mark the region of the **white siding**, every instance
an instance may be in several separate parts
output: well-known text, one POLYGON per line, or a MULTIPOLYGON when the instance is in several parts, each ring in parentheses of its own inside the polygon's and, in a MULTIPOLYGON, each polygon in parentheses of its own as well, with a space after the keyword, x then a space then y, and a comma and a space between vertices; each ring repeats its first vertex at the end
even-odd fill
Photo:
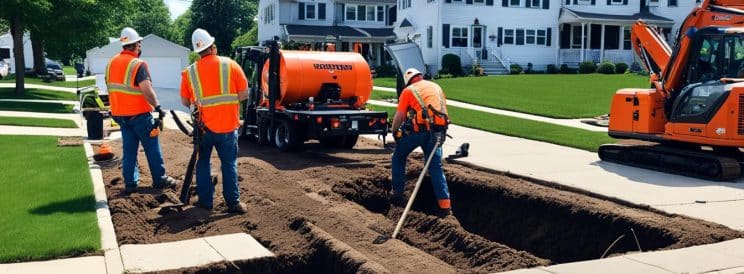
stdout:
POLYGON ((421 48, 425 64, 429 66, 431 73, 437 73, 441 59, 441 50, 442 44, 441 27, 442 21, 439 15, 446 12, 440 12, 441 0, 434 2, 427 2, 427 0, 411 0, 411 7, 403 9, 397 8, 397 18, 394 29, 399 41, 406 41, 407 37, 416 38, 412 40, 421 48), (432 49, 427 47, 427 30, 428 25, 433 27, 432 49), (398 27, 405 17, 414 27, 400 28, 398 27))
MULTIPOLYGON (((570 1, 571 4, 567 5, 565 4, 565 0, 561 0, 559 4, 562 4, 563 6, 575 11, 583 12, 604 14, 623 15, 631 15, 640 12, 640 0, 628 0, 628 5, 623 5, 620 3, 612 3, 611 5, 607 5, 607 0, 596 0, 595 5, 591 5, 589 1, 585 1, 579 0, 579 4, 573 4, 573 0, 570 1)), ((695 1, 693 0, 678 0, 681 1, 695 1)), ((659 0, 662 1, 667 1, 665 0, 659 0)))
POLYGON ((668 0, 660 0, 659 7, 651 7, 650 11, 654 14, 674 20, 675 24, 672 30, 672 40, 675 39, 677 33, 683 21, 689 14, 693 9, 699 5, 695 0, 677 0, 677 7, 668 7, 668 0))
MULTIPOLYGON (((288 13, 281 10, 284 9, 289 9, 289 3, 283 3, 276 0, 262 0, 259 2, 258 15, 258 40, 259 42, 272 39, 272 37, 276 35, 281 37, 283 32, 281 25, 283 19, 279 16, 288 13), (266 15, 265 12, 265 8, 270 5, 274 5, 274 12, 273 19, 270 23, 266 23, 264 19, 266 15)), ((288 18, 285 22, 289 21, 288 18)))

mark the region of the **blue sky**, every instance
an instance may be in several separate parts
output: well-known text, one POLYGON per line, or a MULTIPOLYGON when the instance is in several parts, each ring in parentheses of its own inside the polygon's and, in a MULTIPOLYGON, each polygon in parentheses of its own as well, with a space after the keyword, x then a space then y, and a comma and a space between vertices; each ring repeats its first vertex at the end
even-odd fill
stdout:
POLYGON ((190 6, 192 1, 190 0, 163 0, 166 5, 170 11, 171 19, 175 20, 178 16, 185 12, 190 6))

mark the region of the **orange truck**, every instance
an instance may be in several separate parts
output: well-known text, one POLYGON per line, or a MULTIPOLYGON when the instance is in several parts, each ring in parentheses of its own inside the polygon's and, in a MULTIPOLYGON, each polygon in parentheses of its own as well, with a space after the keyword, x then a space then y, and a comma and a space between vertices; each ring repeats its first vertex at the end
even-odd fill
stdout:
POLYGON ((375 134, 385 136, 388 130, 387 112, 366 110, 365 105, 372 92, 372 78, 369 66, 364 58, 357 53, 338 52, 287 51, 279 49, 278 41, 265 41, 264 46, 244 47, 237 50, 238 61, 251 79, 250 98, 242 105, 244 122, 241 128, 241 136, 248 136, 261 144, 275 145, 282 152, 302 149, 305 141, 314 139, 327 146, 342 148, 353 148, 361 134, 375 134))
POLYGON ((650 74, 651 89, 623 89, 617 92, 612 99, 608 133, 612 138, 631 139, 655 142, 655 145, 633 145, 609 144, 600 146, 598 154, 602 160, 678 174, 713 180, 729 180, 739 177, 744 159, 739 148, 744 147, 744 0, 704 0, 700 7, 694 9, 682 24, 673 49, 664 40, 655 28, 642 21, 636 22, 631 28, 631 42, 634 50, 650 74))

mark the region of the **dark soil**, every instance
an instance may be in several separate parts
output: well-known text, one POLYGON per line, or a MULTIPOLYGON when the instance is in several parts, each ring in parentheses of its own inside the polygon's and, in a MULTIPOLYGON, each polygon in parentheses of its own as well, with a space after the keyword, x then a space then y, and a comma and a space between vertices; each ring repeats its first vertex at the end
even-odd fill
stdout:
MULTIPOLYGON (((354 150, 338 150, 325 148, 316 143, 307 143, 305 153, 279 154, 276 149, 241 140, 238 163, 241 200, 247 203, 249 212, 244 215, 226 214, 221 193, 221 184, 217 184, 214 212, 187 205, 183 211, 166 210, 163 206, 177 202, 176 190, 153 190, 143 150, 139 154, 141 178, 140 192, 129 196, 122 194, 123 184, 118 164, 103 166, 103 174, 119 245, 166 242, 238 232, 249 233, 278 256, 248 262, 222 263, 196 268, 168 271, 174 273, 270 272, 275 273, 424 273, 491 272, 599 258, 615 239, 624 235, 607 254, 615 254, 637 251, 640 247, 643 251, 678 248, 733 239, 744 235, 720 225, 594 197, 509 176, 452 163, 445 163, 445 170, 452 195, 454 217, 441 219, 432 215, 435 202, 429 182, 425 179, 413 208, 397 240, 388 240, 381 244, 372 243, 381 235, 390 235, 402 210, 388 205, 386 192, 390 190, 390 149, 381 147, 379 142, 361 138, 354 150)), ((190 139, 177 131, 167 130, 160 136, 168 174, 182 180, 191 152, 190 139)), ((408 188, 410 192, 423 165, 421 156, 413 156, 408 165, 408 188)), ((212 175, 219 175, 219 162, 214 151, 212 157, 212 175)), ((114 153, 120 155, 121 144, 115 143, 111 146, 114 153)))

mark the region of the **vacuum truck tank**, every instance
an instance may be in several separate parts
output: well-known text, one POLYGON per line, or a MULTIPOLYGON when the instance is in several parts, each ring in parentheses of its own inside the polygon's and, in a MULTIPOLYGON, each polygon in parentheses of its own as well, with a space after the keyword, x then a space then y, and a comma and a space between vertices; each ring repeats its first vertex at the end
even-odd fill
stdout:
MULTIPOLYGON (((372 80, 370 68, 360 54, 349 52, 323 52, 301 51, 280 51, 279 77, 280 81, 278 98, 276 98, 276 105, 287 107, 309 102, 311 97, 316 104, 345 105, 350 104, 356 108, 362 107, 369 98, 372 90, 372 80)), ((268 84, 270 62, 267 61, 262 68, 262 88, 263 95, 261 106, 268 106, 269 91, 268 84)))

